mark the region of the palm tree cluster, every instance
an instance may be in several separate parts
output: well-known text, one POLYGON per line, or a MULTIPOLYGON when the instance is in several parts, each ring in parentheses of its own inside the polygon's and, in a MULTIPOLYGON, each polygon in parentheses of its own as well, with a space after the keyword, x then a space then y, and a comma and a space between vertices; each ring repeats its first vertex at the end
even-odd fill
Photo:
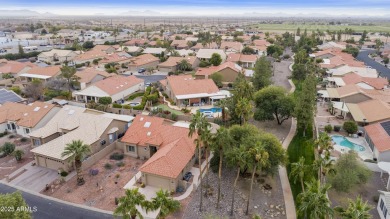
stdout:
POLYGON ((173 199, 168 191, 164 190, 160 190, 156 193, 156 197, 152 198, 149 202, 144 195, 140 193, 138 187, 133 189, 129 189, 125 191, 125 196, 118 198, 118 207, 114 210, 114 215, 121 216, 125 219, 143 218, 140 208, 145 210, 146 212, 159 210, 158 218, 164 219, 170 214, 180 209, 180 202, 173 199))

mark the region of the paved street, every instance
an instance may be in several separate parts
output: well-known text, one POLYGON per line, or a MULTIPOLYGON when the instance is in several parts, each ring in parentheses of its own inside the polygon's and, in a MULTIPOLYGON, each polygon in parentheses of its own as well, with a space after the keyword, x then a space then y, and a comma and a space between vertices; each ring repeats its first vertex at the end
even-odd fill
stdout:
POLYGON ((370 54, 375 52, 375 50, 361 50, 358 55, 357 58, 358 60, 362 61, 368 66, 370 66, 378 71, 382 77, 387 77, 389 80, 390 78, 390 69, 385 67, 385 66, 375 61, 369 57, 367 56, 370 54))
MULTIPOLYGON (((33 213, 33 218, 38 219, 82 219, 96 219, 115 218, 111 215, 85 209, 62 203, 48 199, 28 193, 22 192, 22 194, 28 205, 31 209, 35 206, 37 209, 37 211, 33 213)), ((0 184, 0 193, 11 193, 17 190, 1 183, 0 184)))

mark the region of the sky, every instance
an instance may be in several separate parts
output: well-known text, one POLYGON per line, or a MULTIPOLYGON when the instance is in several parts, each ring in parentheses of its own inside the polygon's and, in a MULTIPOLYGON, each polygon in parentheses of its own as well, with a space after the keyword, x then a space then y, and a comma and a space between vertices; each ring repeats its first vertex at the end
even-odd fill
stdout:
POLYGON ((115 15, 121 15, 129 11, 154 11, 150 14, 159 15, 208 15, 208 16, 228 14, 272 13, 279 14, 319 14, 339 15, 343 14, 347 15, 378 16, 386 15, 390 14, 390 0, 67 0, 63 1, 47 0, 0 0, 1 10, 14 10, 25 9, 37 11, 41 13, 48 12, 61 15, 92 15, 96 14, 115 15))

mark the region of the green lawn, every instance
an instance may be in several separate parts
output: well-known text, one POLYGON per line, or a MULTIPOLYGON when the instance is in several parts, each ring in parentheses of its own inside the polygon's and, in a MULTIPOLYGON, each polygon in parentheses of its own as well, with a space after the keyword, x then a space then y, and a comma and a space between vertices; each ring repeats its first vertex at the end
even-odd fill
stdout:
POLYGON ((156 107, 161 108, 164 110, 167 110, 171 112, 171 113, 175 113, 177 115, 184 115, 184 113, 180 111, 169 108, 168 106, 164 104, 159 104, 161 105, 157 105, 156 107))
POLYGON ((369 25, 364 26, 354 25, 345 26, 335 25, 328 25, 312 23, 303 23, 299 24, 295 23, 284 23, 282 24, 257 24, 253 25, 253 27, 261 29, 263 31, 296 31, 299 26, 302 32, 305 28, 309 31, 316 30, 318 29, 324 31, 329 30, 334 31, 341 30, 345 30, 345 28, 351 28, 355 31, 363 32, 365 30, 369 32, 390 32, 390 23, 377 24, 372 26, 367 26, 369 25))

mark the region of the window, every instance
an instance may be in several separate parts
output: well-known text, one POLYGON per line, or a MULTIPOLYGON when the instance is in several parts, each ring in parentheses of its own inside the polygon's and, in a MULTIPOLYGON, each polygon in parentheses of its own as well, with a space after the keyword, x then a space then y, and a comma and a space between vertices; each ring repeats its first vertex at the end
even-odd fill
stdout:
POLYGON ((135 146, 128 146, 128 152, 135 152, 135 146))
POLYGON ((33 145, 36 146, 40 146, 41 144, 40 139, 33 139, 33 145))
POLYGON ((10 130, 11 130, 11 128, 10 124, 7 123, 7 129, 10 130))
POLYGON ((24 132, 25 134, 29 134, 30 133, 30 129, 28 128, 24 128, 24 132))

